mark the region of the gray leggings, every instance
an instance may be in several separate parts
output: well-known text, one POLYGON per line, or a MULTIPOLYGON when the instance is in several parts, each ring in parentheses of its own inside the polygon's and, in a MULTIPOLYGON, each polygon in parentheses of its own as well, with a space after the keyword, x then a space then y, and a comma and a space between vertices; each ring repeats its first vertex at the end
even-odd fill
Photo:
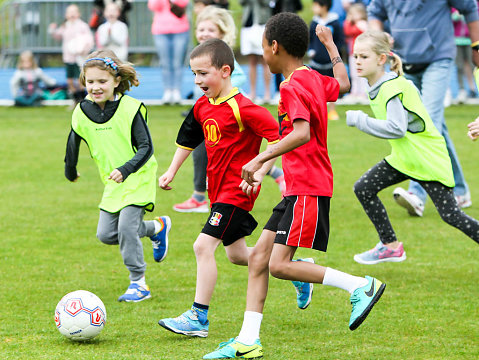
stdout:
MULTIPOLYGON (((397 240, 396 236, 389 220, 386 210, 377 195, 377 193, 385 188, 411 178, 395 169, 384 160, 382 160, 366 172, 354 185, 354 192, 377 231, 381 242, 385 244, 393 242, 397 240)), ((479 222, 466 214, 457 206, 453 190, 439 182, 427 181, 418 181, 430 197, 443 221, 460 230, 476 242, 479 243, 479 222)))
POLYGON ((136 281, 142 278, 145 273, 146 268, 146 264, 144 260, 141 237, 154 235, 154 221, 143 221, 144 211, 144 207, 136 206, 131 205, 124 208, 115 214, 100 210, 97 232, 97 238, 104 243, 108 245, 120 245, 120 251, 125 265, 130 273, 130 280, 136 281))

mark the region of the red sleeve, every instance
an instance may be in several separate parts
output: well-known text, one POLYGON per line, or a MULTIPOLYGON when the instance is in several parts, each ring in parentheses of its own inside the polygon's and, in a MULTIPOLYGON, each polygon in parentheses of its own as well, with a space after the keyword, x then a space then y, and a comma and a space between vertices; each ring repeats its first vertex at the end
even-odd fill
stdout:
POLYGON ((354 38, 362 33, 363 31, 356 26, 356 25, 352 23, 348 20, 345 20, 343 24, 344 35, 350 37, 354 38))
POLYGON ((279 140, 279 127, 278 123, 275 119, 267 109, 257 105, 251 103, 251 105, 244 107, 240 110, 241 114, 241 118, 243 119, 245 126, 251 128, 254 133, 266 139, 269 143, 273 143, 279 140))
POLYGON ((326 99, 327 102, 334 102, 338 100, 339 94, 340 86, 338 81, 334 78, 320 75, 323 83, 324 92, 326 99))
POLYGON ((290 120, 293 121, 297 119, 302 119, 310 122, 310 113, 307 96, 300 91, 298 87, 290 86, 285 86, 280 89, 281 100, 290 120))

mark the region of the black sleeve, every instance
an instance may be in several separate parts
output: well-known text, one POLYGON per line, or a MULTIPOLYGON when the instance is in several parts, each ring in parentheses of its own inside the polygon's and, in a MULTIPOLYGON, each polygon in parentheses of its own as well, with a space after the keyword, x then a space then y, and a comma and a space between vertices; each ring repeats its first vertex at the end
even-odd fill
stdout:
POLYGON ((122 173, 124 182, 130 174, 139 170, 150 158, 154 153, 153 145, 148 127, 146 122, 142 115, 140 109, 135 116, 134 121, 133 119, 131 134, 133 147, 136 151, 134 157, 117 169, 122 173))
POLYGON ((64 161, 65 163, 65 176, 68 180, 73 181, 77 178, 77 171, 76 167, 78 162, 79 151, 80 145, 82 138, 72 129, 69 134, 66 149, 66 153, 64 161))
POLYGON ((200 144, 204 141, 204 134, 201 125, 196 120, 194 116, 194 106, 188 114, 183 123, 178 133, 176 143, 181 147, 190 149, 194 149, 200 144))

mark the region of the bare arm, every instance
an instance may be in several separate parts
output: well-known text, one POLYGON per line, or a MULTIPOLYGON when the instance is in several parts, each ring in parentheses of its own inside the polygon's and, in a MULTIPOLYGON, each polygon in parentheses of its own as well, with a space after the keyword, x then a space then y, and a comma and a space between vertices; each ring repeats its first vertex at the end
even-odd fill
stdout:
POLYGON ((375 19, 370 19, 368 22, 369 28, 370 30, 374 30, 383 31, 384 29, 384 25, 382 21, 375 19))
POLYGON ((339 90, 340 94, 344 94, 350 90, 350 84, 348 74, 346 68, 343 63, 338 50, 336 46, 333 41, 331 31, 327 26, 318 25, 316 28, 316 34, 321 42, 327 50, 333 65, 333 71, 334 77, 338 82, 340 86, 339 90))
POLYGON ((168 169, 164 174, 159 177, 159 187, 165 190, 169 190, 173 189, 167 185, 172 182, 177 172, 183 163, 185 161, 192 151, 193 150, 178 147, 168 169))
POLYGON ((248 163, 243 166, 241 176, 249 185, 254 186, 257 181, 255 174, 258 170, 262 168, 265 163, 306 143, 310 140, 310 125, 306 120, 296 119, 293 123, 293 131, 276 144, 268 146, 266 150, 258 155, 248 163))

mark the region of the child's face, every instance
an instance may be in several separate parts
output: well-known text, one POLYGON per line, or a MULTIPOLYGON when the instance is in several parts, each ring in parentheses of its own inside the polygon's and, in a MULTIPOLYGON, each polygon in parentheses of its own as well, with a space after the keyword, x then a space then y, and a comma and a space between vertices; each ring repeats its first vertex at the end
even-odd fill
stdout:
POLYGON ((107 21, 113 23, 113 22, 117 21, 120 15, 120 10, 118 6, 114 3, 110 3, 105 7, 104 14, 104 15, 107 21))
POLYGON ((23 69, 32 69, 33 67, 33 61, 31 57, 29 56, 22 56, 20 59, 20 68, 23 69))
POLYGON ((86 89, 88 93, 94 102, 98 104, 102 108, 104 108, 106 102, 114 100, 114 92, 115 88, 119 85, 121 78, 119 77, 114 77, 109 71, 100 69, 94 66, 85 69, 85 81, 86 89))
POLYGON ((369 40, 358 41, 356 40, 354 45, 353 54, 354 57, 358 75, 367 79, 370 85, 374 83, 378 76, 384 72, 384 62, 382 57, 371 50, 372 47, 369 40))
POLYGON ((230 77, 231 69, 226 64, 220 69, 218 69, 212 65, 210 56, 205 55, 203 56, 197 57, 190 59, 190 67, 195 76, 195 83, 203 92, 208 98, 217 99, 215 98, 226 96, 230 89, 225 89, 226 80, 230 77))
POLYGON ((199 43, 202 43, 207 40, 213 38, 217 38, 222 39, 223 35, 220 31, 220 30, 216 24, 209 20, 204 20, 197 24, 196 33, 196 37, 199 43))
POLYGON ((281 69, 279 69, 277 62, 277 58, 278 57, 273 54, 273 45, 270 45, 263 33, 262 45, 263 51, 263 58, 268 66, 270 71, 275 74, 280 73, 281 73, 281 69))
POLYGON ((312 11, 315 16, 322 16, 328 13, 327 7, 326 6, 322 6, 319 4, 315 2, 313 2, 312 5, 312 11))
POLYGON ((69 5, 66 10, 65 17, 67 20, 72 21, 77 19, 80 18, 80 14, 79 9, 76 5, 69 5))

